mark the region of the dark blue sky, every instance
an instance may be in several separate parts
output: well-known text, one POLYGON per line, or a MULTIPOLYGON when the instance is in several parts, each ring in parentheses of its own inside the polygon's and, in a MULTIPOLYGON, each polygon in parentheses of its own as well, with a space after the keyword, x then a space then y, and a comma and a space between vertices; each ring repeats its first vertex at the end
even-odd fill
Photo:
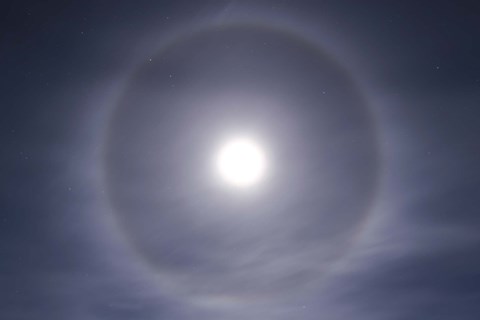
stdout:
POLYGON ((181 319, 322 319, 337 320, 364 319, 444 319, 477 320, 480 316, 480 54, 480 6, 474 1, 260 1, 104 1, 60 2, 13 1, 2 5, 0 37, 0 124, 2 150, 0 160, 0 319, 181 319), (263 186, 245 195, 219 186, 208 170, 210 158, 219 139, 238 132, 254 133, 266 146, 274 169, 263 186))

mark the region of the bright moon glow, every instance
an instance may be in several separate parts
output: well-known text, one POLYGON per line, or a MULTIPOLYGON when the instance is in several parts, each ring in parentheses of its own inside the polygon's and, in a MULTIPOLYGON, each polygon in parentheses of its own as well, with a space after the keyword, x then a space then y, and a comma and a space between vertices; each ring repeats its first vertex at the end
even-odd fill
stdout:
POLYGON ((216 161, 217 168, 222 178, 227 182, 234 186, 241 187, 249 187, 259 182, 264 175, 266 167, 266 160, 263 150, 253 141, 247 138, 237 138, 229 141, 220 149, 216 161))

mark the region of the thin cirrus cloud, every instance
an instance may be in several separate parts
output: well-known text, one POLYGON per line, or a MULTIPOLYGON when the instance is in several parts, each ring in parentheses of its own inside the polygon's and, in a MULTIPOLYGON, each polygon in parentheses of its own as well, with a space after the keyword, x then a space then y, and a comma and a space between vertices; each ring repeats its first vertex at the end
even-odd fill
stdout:
POLYGON ((441 3, 433 10, 408 4, 366 6, 348 2, 312 4, 281 2, 250 3, 154 4, 143 2, 135 5, 121 4, 108 9, 95 3, 83 7, 51 4, 52 20, 39 19, 47 9, 22 4, 12 7, 6 24, 13 26, 6 36, 4 69, 10 91, 1 98, 6 107, 3 170, 5 179, 1 254, 1 315, 6 318, 93 319, 245 319, 409 319, 413 318, 478 319, 478 244, 477 227, 478 155, 473 152, 477 137, 475 67, 470 57, 480 49, 465 40, 475 22, 464 6, 441 3), (245 132, 261 141, 268 155, 269 173, 258 187, 242 194, 217 182, 211 160, 224 136, 245 132), (458 54, 450 52, 444 43, 451 43, 458 54))

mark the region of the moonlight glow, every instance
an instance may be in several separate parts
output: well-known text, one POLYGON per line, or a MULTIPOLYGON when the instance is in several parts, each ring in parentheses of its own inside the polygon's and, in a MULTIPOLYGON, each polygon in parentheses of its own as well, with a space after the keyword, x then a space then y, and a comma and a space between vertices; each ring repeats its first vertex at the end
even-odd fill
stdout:
POLYGON ((228 183, 234 186, 241 187, 248 187, 257 183, 263 178, 266 167, 266 160, 263 150, 254 141, 247 138, 237 138, 229 141, 220 149, 216 161, 217 170, 222 178, 228 183))

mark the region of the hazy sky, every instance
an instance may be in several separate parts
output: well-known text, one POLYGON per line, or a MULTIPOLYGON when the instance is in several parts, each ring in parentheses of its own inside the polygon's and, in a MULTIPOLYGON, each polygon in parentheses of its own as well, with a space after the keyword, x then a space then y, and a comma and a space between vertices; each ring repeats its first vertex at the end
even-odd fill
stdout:
POLYGON ((480 6, 474 1, 316 1, 122 1, 60 2, 12 1, 3 6, 0 32, 0 121, 2 151, 0 161, 0 319, 57 319, 88 320, 112 319, 325 320, 445 319, 474 320, 480 318, 480 59, 480 6), (268 173, 257 186, 243 190, 226 185, 215 173, 214 158, 223 142, 235 136, 248 136, 258 143, 266 154, 268 173))

